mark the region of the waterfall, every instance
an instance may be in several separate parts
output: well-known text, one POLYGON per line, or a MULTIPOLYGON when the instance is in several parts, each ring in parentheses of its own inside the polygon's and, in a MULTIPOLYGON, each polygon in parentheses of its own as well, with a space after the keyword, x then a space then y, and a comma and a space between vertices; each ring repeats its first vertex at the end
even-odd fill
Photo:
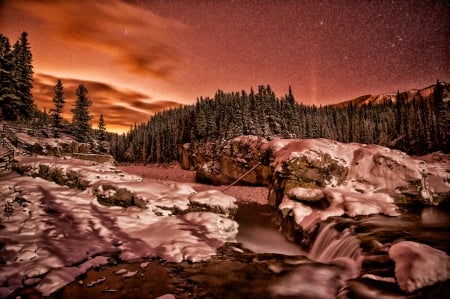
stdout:
POLYGON ((360 246, 360 242, 357 237, 352 235, 347 229, 342 232, 337 231, 334 227, 335 223, 320 224, 318 235, 309 253, 309 258, 319 262, 328 263, 338 258, 346 258, 360 262, 362 259, 362 251, 360 246))

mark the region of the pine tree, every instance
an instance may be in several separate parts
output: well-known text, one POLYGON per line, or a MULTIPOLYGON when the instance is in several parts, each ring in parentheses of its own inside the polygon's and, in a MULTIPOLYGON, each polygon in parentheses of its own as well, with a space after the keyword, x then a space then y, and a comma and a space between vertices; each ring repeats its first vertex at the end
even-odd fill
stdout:
POLYGON ((100 114, 98 126, 98 132, 97 139, 100 141, 105 141, 106 139, 106 127, 104 119, 103 114, 100 114))
POLYGON ((92 117, 89 114, 88 110, 92 103, 88 96, 88 91, 86 87, 82 84, 80 84, 76 91, 77 99, 74 108, 71 110, 73 114, 72 123, 73 128, 73 132, 77 141, 82 142, 87 142, 91 141, 90 133, 91 129, 89 123, 92 117))
POLYGON ((32 55, 29 42, 28 41, 28 35, 24 30, 18 40, 14 45, 12 53, 13 59, 13 68, 12 72, 13 76, 13 82, 15 83, 14 90, 15 95, 19 100, 19 104, 17 117, 28 121, 32 119, 34 112, 34 101, 31 93, 33 77, 32 55))
POLYGON ((0 116, 8 120, 12 120, 16 119, 17 110, 16 110, 19 105, 19 97, 15 94, 14 89, 13 66, 13 57, 9 40, 6 36, 0 34, 0 116))
POLYGON ((435 143, 439 149, 449 152, 450 138, 450 117, 449 104, 444 102, 443 97, 444 88, 441 82, 437 80, 433 94, 433 103, 435 111, 436 119, 436 136, 435 143))
POLYGON ((59 78, 54 88, 54 96, 52 100, 56 108, 52 109, 51 108, 51 113, 53 124, 54 129, 53 133, 54 137, 59 137, 60 133, 60 131, 62 128, 62 111, 65 103, 63 85, 60 79, 59 78))
POLYGON ((106 127, 103 115, 104 114, 100 114, 100 116, 98 126, 98 130, 97 139, 99 142, 99 151, 103 153, 107 151, 106 145, 105 143, 107 138, 106 133, 106 127))

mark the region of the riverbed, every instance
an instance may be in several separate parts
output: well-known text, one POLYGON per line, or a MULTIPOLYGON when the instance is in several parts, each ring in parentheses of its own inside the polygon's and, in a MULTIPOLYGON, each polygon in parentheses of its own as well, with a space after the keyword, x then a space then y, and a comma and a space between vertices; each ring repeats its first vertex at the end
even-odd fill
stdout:
MULTIPOLYGON (((299 245, 288 241, 272 222, 273 212, 266 204, 267 190, 261 187, 246 187, 234 186, 224 192, 239 199, 239 209, 234 219, 239 223, 238 243, 228 243, 209 261, 194 263, 186 261, 179 263, 169 263, 156 257, 151 257, 132 263, 124 263, 115 255, 109 256, 109 264, 90 270, 76 281, 51 296, 55 298, 159 298, 238 298, 410 298, 444 298, 450 291, 449 281, 445 281, 407 295, 398 288, 394 276, 394 266, 387 256, 387 250, 395 241, 406 240, 421 242, 450 254, 450 215, 446 210, 436 207, 417 207, 413 209, 401 207, 402 216, 392 217, 380 215, 331 218, 314 232, 312 250, 302 250, 299 245)), ((184 171, 175 166, 154 166, 148 167, 142 166, 124 167, 125 171, 141 175, 144 179, 170 184, 175 182, 188 184, 198 191, 210 189, 224 190, 224 186, 210 186, 195 183, 193 172, 184 171)), ((31 289, 24 289, 16 295, 34 297, 40 297, 31 289)))

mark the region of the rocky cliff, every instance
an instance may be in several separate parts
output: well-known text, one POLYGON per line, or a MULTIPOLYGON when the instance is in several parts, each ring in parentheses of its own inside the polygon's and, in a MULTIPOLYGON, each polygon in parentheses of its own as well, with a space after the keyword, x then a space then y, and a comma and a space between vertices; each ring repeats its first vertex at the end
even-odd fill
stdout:
POLYGON ((254 136, 241 136, 227 142, 220 153, 214 148, 214 144, 195 145, 184 145, 179 153, 185 163, 183 167, 196 169, 198 179, 216 184, 229 184, 240 178, 240 184, 267 186, 269 190, 268 203, 277 211, 279 224, 292 240, 303 240, 303 231, 314 227, 319 222, 333 216, 345 215, 350 216, 376 214, 397 215, 397 204, 407 204, 414 203, 436 205, 450 201, 450 180, 449 163, 444 156, 437 154, 442 159, 426 160, 412 157, 402 152, 380 146, 351 143, 347 144, 325 139, 276 139, 269 141, 263 138, 254 136))
MULTIPOLYGON (((240 184, 267 186, 271 191, 268 202, 274 206, 278 206, 286 195, 292 199, 288 194, 291 189, 299 187, 309 189, 331 189, 351 191, 361 194, 383 193, 393 198, 396 203, 408 203, 418 201, 428 204, 438 204, 448 199, 450 192, 450 177, 447 161, 439 162, 415 158, 399 151, 380 146, 353 143, 347 144, 325 139, 276 139, 269 141, 261 137, 251 136, 241 136, 228 141, 219 154, 213 143, 198 145, 186 144, 179 150, 183 169, 196 169, 198 178, 216 184, 228 184, 236 180, 258 164, 256 168, 241 179, 240 184)), ((300 197, 293 200, 301 201, 300 197)))

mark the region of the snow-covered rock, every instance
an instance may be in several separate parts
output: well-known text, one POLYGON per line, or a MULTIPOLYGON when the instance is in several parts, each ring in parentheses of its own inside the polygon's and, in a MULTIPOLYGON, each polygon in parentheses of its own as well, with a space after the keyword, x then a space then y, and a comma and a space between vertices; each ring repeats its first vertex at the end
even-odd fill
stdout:
POLYGON ((392 245, 389 251, 389 256, 395 263, 395 274, 396 280, 400 288, 407 292, 412 292, 423 287, 435 284, 436 282, 443 281, 450 279, 450 257, 444 252, 424 244, 410 241, 402 241, 392 245))
POLYGON ((269 203, 276 208, 290 191, 290 197, 295 197, 292 188, 304 188, 303 195, 307 192, 319 192, 310 189, 341 188, 358 193, 366 192, 387 194, 398 203, 409 203, 413 201, 420 201, 426 204, 437 204, 449 198, 450 190, 450 175, 447 164, 432 161, 428 163, 420 159, 411 157, 400 151, 376 145, 369 145, 353 143, 347 144, 325 139, 274 139, 270 141, 258 136, 240 136, 221 144, 221 152, 217 150, 219 144, 183 145, 184 160, 194 164, 197 171, 197 178, 216 184, 228 184, 238 179, 240 184, 263 185, 271 189, 269 203))
POLYGON ((413 158, 402 152, 377 145, 351 144, 346 144, 324 139, 298 140, 280 140, 268 141, 266 148, 271 150, 273 157, 271 165, 274 169, 272 191, 269 200, 272 205, 278 206, 284 195, 289 193, 291 189, 300 187, 309 188, 337 187, 360 193, 366 192, 381 193, 386 193, 399 202, 405 203, 416 200, 429 204, 438 204, 447 197, 450 192, 450 175, 442 165, 429 163, 413 158))
POLYGON ((189 197, 190 204, 198 205, 212 211, 223 214, 234 214, 237 210, 238 206, 236 204, 236 198, 225 194, 217 190, 207 190, 194 194, 189 197))
POLYGON ((110 163, 97 163, 68 158, 39 157, 21 157, 19 162, 29 176, 22 176, 11 171, 0 174, 0 209, 4 211, 6 204, 11 211, 10 216, 3 218, 0 234, 4 249, 1 255, 2 265, 0 269, 0 297, 6 297, 26 282, 36 284, 36 289, 46 296, 74 280, 91 267, 106 263, 108 254, 118 253, 123 260, 134 260, 151 256, 158 256, 172 262, 187 260, 195 262, 209 259, 225 242, 235 242, 239 224, 229 218, 236 206, 234 198, 219 191, 197 193, 190 186, 183 184, 166 185, 150 182, 143 182, 141 177, 125 173, 110 163), (99 203, 98 195, 111 196, 119 192, 128 193, 135 204, 127 207, 105 206, 99 203), (77 173, 77 178, 87 180, 86 191, 65 186, 70 173, 77 173), (39 177, 45 173, 56 172, 62 179, 59 185, 39 177), (194 205, 203 207, 200 211, 193 209, 194 205), (211 211, 222 211, 218 215, 211 211))

